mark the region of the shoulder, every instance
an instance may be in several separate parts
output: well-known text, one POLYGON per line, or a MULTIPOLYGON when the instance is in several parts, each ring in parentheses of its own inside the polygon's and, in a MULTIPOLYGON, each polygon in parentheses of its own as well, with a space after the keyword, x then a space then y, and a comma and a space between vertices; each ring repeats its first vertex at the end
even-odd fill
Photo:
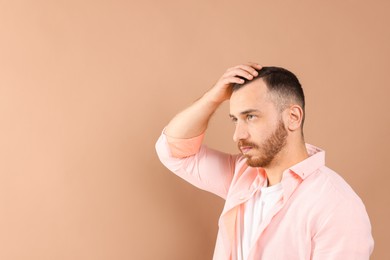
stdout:
POLYGON ((361 199, 347 182, 337 173, 331 169, 325 166, 320 168, 307 179, 303 181, 301 185, 304 190, 305 197, 309 197, 309 207, 311 207, 312 216, 313 223, 317 231, 324 225, 327 223, 333 223, 333 225, 338 226, 346 224, 358 225, 368 227, 370 226, 368 216, 364 204, 361 199))
POLYGON ((350 204, 359 205, 363 203, 360 198, 349 184, 345 180, 341 175, 326 166, 322 166, 314 173, 308 179, 308 184, 312 186, 317 190, 318 198, 326 201, 330 201, 337 202, 337 204, 350 204))

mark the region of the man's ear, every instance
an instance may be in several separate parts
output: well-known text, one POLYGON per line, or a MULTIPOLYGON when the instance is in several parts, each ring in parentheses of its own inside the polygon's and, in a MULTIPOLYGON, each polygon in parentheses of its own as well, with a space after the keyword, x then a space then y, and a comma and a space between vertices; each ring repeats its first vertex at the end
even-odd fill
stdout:
POLYGON ((287 110, 286 108, 285 120, 285 124, 289 131, 295 131, 301 128, 303 118, 304 114, 303 109, 298 105, 291 105, 287 110))

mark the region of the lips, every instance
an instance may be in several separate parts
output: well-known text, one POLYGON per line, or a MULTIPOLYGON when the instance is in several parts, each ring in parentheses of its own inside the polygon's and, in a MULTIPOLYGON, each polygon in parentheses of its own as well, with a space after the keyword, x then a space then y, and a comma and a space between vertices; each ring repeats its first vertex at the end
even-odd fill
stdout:
POLYGON ((248 153, 253 147, 249 146, 243 146, 241 147, 240 148, 241 152, 244 154, 248 153))
POLYGON ((250 151, 254 149, 258 149, 258 147, 255 143, 249 142, 251 141, 240 140, 237 145, 239 150, 240 150, 242 154, 246 154, 250 152, 250 151))

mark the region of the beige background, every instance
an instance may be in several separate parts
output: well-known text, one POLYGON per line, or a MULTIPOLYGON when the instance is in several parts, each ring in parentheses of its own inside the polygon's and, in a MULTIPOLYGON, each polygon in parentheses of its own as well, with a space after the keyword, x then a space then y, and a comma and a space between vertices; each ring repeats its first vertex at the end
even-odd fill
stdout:
MULTIPOLYGON (((154 151, 154 144, 162 129, 171 117, 211 87, 227 67, 248 61, 257 61, 265 65, 283 66, 296 73, 303 84, 307 98, 306 141, 326 149, 328 166, 340 173, 363 199, 371 219, 376 246, 372 259, 390 259, 388 247, 389 235, 389 140, 390 120, 388 111, 390 54, 390 1, 291 1, 224 1, 220 0, 164 1, 80 1, 0 0, 0 260, 77 259, 179 259, 194 260, 211 258, 217 230, 217 220, 224 202, 213 195, 197 190, 168 172, 159 162, 154 151)), ((233 128, 227 116, 228 108, 226 103, 214 117, 206 140, 209 145, 227 151, 236 152, 232 139, 233 128)))

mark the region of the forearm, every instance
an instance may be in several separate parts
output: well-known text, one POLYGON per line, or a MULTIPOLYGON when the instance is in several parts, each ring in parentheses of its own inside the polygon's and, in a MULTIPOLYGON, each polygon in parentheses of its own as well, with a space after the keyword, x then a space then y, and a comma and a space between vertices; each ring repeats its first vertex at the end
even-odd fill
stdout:
POLYGON ((210 91, 207 91, 201 98, 197 100, 190 106, 176 115, 169 123, 166 127, 165 132, 166 135, 177 138, 190 138, 198 136, 203 133, 206 129, 209 121, 211 117, 216 110, 222 102, 214 100, 210 91))

